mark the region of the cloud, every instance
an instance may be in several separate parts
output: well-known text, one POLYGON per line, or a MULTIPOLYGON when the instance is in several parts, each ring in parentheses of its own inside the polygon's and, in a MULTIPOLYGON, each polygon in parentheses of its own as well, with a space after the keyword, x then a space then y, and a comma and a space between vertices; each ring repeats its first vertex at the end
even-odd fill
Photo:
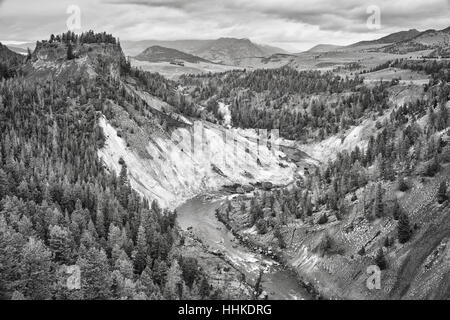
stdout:
POLYGON ((107 31, 123 39, 141 40, 146 39, 171 40, 180 39, 206 39, 222 37, 250 38, 252 41, 305 49, 318 43, 348 44, 353 42, 380 37, 393 32, 413 28, 421 30, 448 27, 448 18, 450 11, 450 0, 413 0, 403 1, 381 0, 207 0, 61 0, 39 0, 0 0, 2 7, 0 11, 0 40, 34 40, 48 37, 48 34, 64 31, 67 17, 66 9, 69 4, 79 5, 82 11, 82 28, 107 31), (369 16, 366 9, 370 5, 377 5, 381 11, 381 30, 369 30, 366 23, 369 16))
POLYGON ((203 19, 213 19, 223 20, 223 15, 227 14, 229 20, 236 20, 240 18, 246 22, 253 18, 266 19, 279 19, 283 21, 290 21, 316 27, 322 30, 333 31, 338 30, 359 33, 368 33, 366 23, 368 18, 367 7, 375 5, 380 8, 383 19, 383 28, 406 27, 406 28, 415 27, 420 28, 425 26, 421 22, 430 18, 443 23, 450 12, 449 0, 430 0, 425 2, 420 0, 404 1, 378 0, 349 0, 343 1, 321 0, 280 0, 276 1, 270 0, 229 0, 225 1, 219 0, 139 0, 135 1, 109 0, 109 3, 127 5, 131 4, 153 8, 165 8, 176 9, 190 17, 203 17, 203 19), (209 17, 208 14, 216 14, 209 17), (414 27, 416 23, 420 24, 414 27))
POLYGON ((121 5, 139 5, 151 7, 158 7, 179 8, 184 8, 190 5, 188 1, 170 0, 134 0, 130 1, 116 0, 118 1, 110 0, 106 0, 105 3, 121 5))

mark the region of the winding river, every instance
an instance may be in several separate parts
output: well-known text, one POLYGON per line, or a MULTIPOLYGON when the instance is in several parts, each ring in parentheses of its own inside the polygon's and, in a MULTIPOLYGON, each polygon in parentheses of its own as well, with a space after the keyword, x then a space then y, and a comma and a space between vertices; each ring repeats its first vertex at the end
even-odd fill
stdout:
POLYGON ((252 252, 247 248, 239 243, 232 233, 215 217, 215 210, 218 208, 226 201, 226 197, 210 197, 200 196, 186 202, 177 209, 178 215, 178 222, 183 230, 190 230, 197 238, 201 239, 204 244, 208 245, 211 251, 219 252, 226 256, 229 261, 232 261, 233 265, 246 275, 247 280, 252 279, 252 284, 258 276, 261 269, 265 270, 262 282, 263 290, 268 293, 269 299, 276 300, 302 300, 311 298, 305 289, 299 282, 296 276, 290 271, 284 269, 277 262, 259 254, 252 252))

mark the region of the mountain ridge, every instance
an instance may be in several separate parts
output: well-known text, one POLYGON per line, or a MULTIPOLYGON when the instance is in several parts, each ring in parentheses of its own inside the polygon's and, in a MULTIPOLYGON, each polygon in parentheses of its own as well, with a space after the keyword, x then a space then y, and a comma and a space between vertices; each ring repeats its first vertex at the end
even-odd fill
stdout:
POLYGON ((223 37, 212 40, 179 40, 167 41, 153 40, 131 41, 123 41, 121 44, 124 51, 127 56, 136 56, 148 48, 154 46, 158 46, 176 50, 218 63, 229 64, 236 64, 240 59, 252 57, 268 57, 277 53, 288 53, 284 50, 276 47, 266 45, 262 45, 254 43, 249 39, 245 38, 238 39, 238 38, 223 37))
POLYGON ((373 44, 389 44, 412 39, 417 36, 421 34, 421 32, 416 29, 409 29, 411 30, 395 32, 388 35, 374 40, 362 41, 352 44, 348 47, 354 47, 373 44))
POLYGON ((429 29, 416 35, 414 37, 397 42, 388 46, 384 50, 385 52, 396 53, 407 53, 416 51, 427 50, 441 50, 445 51, 450 49, 450 27, 441 30, 429 29))
POLYGON ((193 55, 174 49, 164 47, 160 46, 153 46, 148 48, 138 55, 134 57, 136 60, 154 62, 172 62, 181 60, 186 62, 197 63, 201 62, 212 63, 207 60, 197 56, 193 55))

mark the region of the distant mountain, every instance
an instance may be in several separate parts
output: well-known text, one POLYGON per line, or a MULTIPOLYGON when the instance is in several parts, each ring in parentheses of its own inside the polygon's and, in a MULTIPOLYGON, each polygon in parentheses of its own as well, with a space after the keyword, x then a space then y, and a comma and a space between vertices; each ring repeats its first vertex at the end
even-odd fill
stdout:
POLYGON ((410 30, 393 33, 378 39, 372 40, 362 41, 346 46, 341 46, 329 44, 320 44, 315 46, 307 51, 305 53, 321 53, 330 52, 338 50, 352 50, 357 49, 360 47, 368 47, 372 46, 377 47, 383 47, 383 45, 389 45, 404 41, 410 40, 416 37, 422 33, 415 29, 410 29, 410 30))
POLYGON ((236 65, 241 59, 253 57, 263 57, 271 55, 267 50, 253 43, 248 39, 221 38, 199 49, 194 53, 199 56, 217 63, 232 65, 236 65))
POLYGON ((207 60, 200 57, 189 54, 175 49, 158 46, 153 46, 148 48, 134 58, 139 61, 158 62, 168 62, 181 61, 193 63, 206 62, 211 62, 207 60))
POLYGON ((307 52, 312 53, 320 53, 333 51, 339 49, 343 47, 341 46, 329 44, 319 44, 308 50, 307 52))
POLYGON ((407 31, 402 31, 390 34, 384 37, 375 40, 369 41, 363 41, 350 45, 350 47, 354 47, 371 45, 384 44, 389 44, 396 43, 402 41, 406 41, 411 39, 421 34, 421 32, 415 29, 411 29, 407 31))
POLYGON ((137 41, 122 41, 121 44, 126 55, 131 56, 136 56, 145 50, 150 47, 157 46, 174 49, 186 53, 193 55, 218 63, 237 65, 239 60, 251 57, 267 57, 277 53, 286 53, 284 50, 274 47, 263 45, 259 45, 252 42, 248 39, 221 38, 216 40, 188 40, 166 41, 151 40, 137 41))
POLYGON ((431 29, 420 33, 412 38, 403 40, 386 47, 384 50, 385 52, 403 54, 411 52, 419 51, 424 50, 447 51, 450 47, 450 27, 442 30, 437 30, 431 29))

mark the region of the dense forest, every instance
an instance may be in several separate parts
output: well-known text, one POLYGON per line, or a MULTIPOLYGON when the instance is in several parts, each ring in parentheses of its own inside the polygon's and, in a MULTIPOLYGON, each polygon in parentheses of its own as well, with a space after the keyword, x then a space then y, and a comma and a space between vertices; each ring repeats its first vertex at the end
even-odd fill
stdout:
MULTIPOLYGON (((430 85, 435 85, 439 84, 439 81, 450 82, 450 61, 446 60, 426 59, 413 60, 403 59, 394 59, 396 60, 391 60, 377 66, 369 70, 369 72, 374 72, 386 69, 390 67, 403 69, 410 70, 418 72, 423 72, 428 75, 431 75, 432 80, 430 85)), ((366 73, 366 69, 362 73, 366 73)))
MULTIPOLYGON (((286 246, 279 230, 293 220, 300 219, 306 222, 311 218, 314 212, 332 212, 337 220, 343 220, 350 205, 345 199, 356 201, 356 191, 370 185, 376 185, 374 192, 365 199, 362 215, 369 221, 389 216, 398 222, 398 239, 401 244, 407 242, 414 231, 414 226, 410 224, 409 213, 396 203, 385 203, 384 181, 396 183, 398 190, 404 192, 410 188, 406 178, 416 174, 424 178, 431 178, 436 176, 445 164, 450 163, 450 147, 438 133, 446 130, 450 124, 450 116, 445 104, 450 98, 450 86, 442 81, 440 85, 429 90, 429 100, 418 100, 399 107, 393 111, 388 119, 377 125, 377 133, 369 137, 368 147, 364 150, 357 147, 349 152, 345 151, 337 154, 336 159, 308 174, 303 185, 269 192, 261 192, 247 204, 242 203, 240 210, 249 214, 248 227, 255 226, 259 234, 263 235, 271 231, 278 241, 279 248, 282 249, 286 246), (428 119, 422 128, 418 125, 417 120, 423 118, 428 119), (270 215, 265 211, 269 209, 270 215)), ((437 195, 436 202, 442 203, 448 199, 447 185, 444 181, 436 191, 437 195)), ((328 223, 329 215, 324 213, 315 223, 320 225, 328 223)), ((225 209, 226 215, 230 214, 232 207, 225 209)), ((386 239, 387 247, 394 239, 386 239)))
POLYGON ((216 119, 221 119, 217 101, 223 101, 230 105, 233 126, 247 128, 279 129, 281 136, 291 139, 304 140, 309 139, 320 140, 356 124, 371 111, 382 113, 384 109, 388 108, 387 93, 388 84, 380 84, 372 88, 362 85, 362 79, 357 76, 353 78, 343 78, 330 72, 323 73, 318 71, 298 71, 289 67, 285 67, 280 69, 248 71, 234 71, 221 74, 214 74, 181 77, 181 84, 191 89, 191 94, 197 103, 206 105, 206 109, 215 115, 216 119), (321 95, 321 99, 314 99, 316 95, 321 95))
POLYGON ((120 45, 120 41, 119 41, 112 35, 105 32, 101 33, 96 33, 91 30, 90 31, 82 33, 78 35, 71 31, 57 35, 52 34, 47 42, 52 43, 61 43, 70 44, 68 43, 77 44, 95 44, 93 43, 102 44, 112 44, 116 45, 116 44, 120 45))
MULTIPOLYGON (((175 224, 176 213, 161 209, 156 202, 150 204, 131 189, 127 173, 127 164, 121 160, 122 169, 119 175, 106 169, 96 153, 106 141, 97 121, 104 109, 107 88, 115 90, 101 75, 86 86, 79 78, 63 84, 51 78, 44 82, 21 77, 0 81, 0 126, 2 134, 0 142, 0 298, 20 299, 192 299, 220 297, 220 292, 212 291, 207 275, 200 268, 196 259, 183 257, 181 247, 184 241, 175 224), (67 286, 67 266, 77 265, 81 271, 81 290, 70 290, 67 286)), ((83 41, 113 41, 103 34, 95 35, 88 33, 83 41)))

